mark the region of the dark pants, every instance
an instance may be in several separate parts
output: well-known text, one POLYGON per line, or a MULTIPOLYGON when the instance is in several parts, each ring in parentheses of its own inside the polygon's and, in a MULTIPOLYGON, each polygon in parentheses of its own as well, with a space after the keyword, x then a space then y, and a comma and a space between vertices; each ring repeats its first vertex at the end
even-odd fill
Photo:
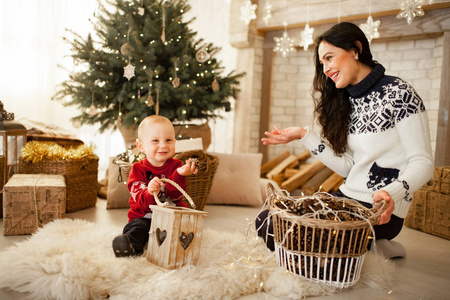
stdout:
MULTIPOLYGON (((270 250, 274 251, 273 226, 273 221, 270 216, 266 221, 269 211, 264 209, 258 216, 255 221, 255 226, 258 231, 258 236, 262 237, 270 250)), ((390 240, 396 237, 400 232, 403 226, 404 219, 396 216, 392 214, 391 219, 388 223, 381 225, 374 225, 375 237, 377 239, 386 239, 390 240)), ((372 208, 372 205, 368 203, 357 201, 368 208, 372 208)), ((340 197, 344 197, 348 198, 340 192, 332 194, 335 196, 340 197)))
POLYGON ((147 244, 149 237, 149 232, 151 223, 151 219, 147 218, 137 218, 132 220, 128 223, 127 223, 123 230, 124 235, 128 236, 133 247, 137 255, 141 255, 143 253, 145 245, 147 244))

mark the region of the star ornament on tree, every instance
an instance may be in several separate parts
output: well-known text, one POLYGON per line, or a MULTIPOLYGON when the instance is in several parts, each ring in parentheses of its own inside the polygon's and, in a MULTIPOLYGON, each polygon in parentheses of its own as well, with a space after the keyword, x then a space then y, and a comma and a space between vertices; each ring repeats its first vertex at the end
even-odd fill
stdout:
POLYGON ((372 16, 369 16, 366 23, 364 23, 359 26, 360 28, 365 34, 367 38, 369 43, 371 43, 372 39, 375 39, 380 37, 378 30, 379 25, 380 27, 381 21, 378 20, 374 22, 372 16))
POLYGON ((294 40, 288 36, 287 30, 285 30, 282 37, 274 37, 274 40, 276 44, 276 46, 274 49, 275 52, 280 52, 284 58, 285 56, 286 58, 287 53, 293 52, 295 51, 294 46, 294 40))
POLYGON ((249 26, 250 21, 254 19, 256 19, 256 14, 257 4, 252 4, 251 0, 247 0, 244 6, 241 7, 241 15, 240 20, 243 20, 247 26, 248 24, 249 26))
POLYGON ((124 68, 124 77, 125 77, 129 80, 133 77, 135 76, 135 67, 130 63, 125 67, 124 68))
POLYGON ((405 18, 408 24, 412 23, 414 18, 423 16, 424 14, 422 7, 423 4, 427 4, 425 0, 404 0, 400 2, 400 8, 402 11, 395 17, 400 18, 405 18))
POLYGON ((299 45, 304 48, 304 51, 307 51, 309 46, 310 44, 311 46, 314 42, 313 38, 314 28, 310 28, 309 25, 310 24, 306 24, 305 28, 301 33, 301 39, 299 45))

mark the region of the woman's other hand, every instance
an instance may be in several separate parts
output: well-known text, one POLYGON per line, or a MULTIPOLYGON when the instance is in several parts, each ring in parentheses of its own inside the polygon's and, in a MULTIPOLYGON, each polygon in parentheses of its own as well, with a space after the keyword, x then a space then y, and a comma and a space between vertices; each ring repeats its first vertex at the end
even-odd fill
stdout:
POLYGON ((268 137, 260 139, 264 145, 269 145, 286 144, 294 140, 303 138, 306 134, 307 130, 303 128, 299 127, 289 127, 284 129, 280 129, 275 125, 273 131, 266 131, 265 134, 268 137))
POLYGON ((379 221, 377 225, 387 224, 390 220, 395 207, 395 204, 393 200, 387 191, 383 190, 378 190, 380 191, 376 191, 373 195, 373 199, 374 203, 375 204, 383 200, 386 201, 387 206, 386 210, 382 213, 379 221))

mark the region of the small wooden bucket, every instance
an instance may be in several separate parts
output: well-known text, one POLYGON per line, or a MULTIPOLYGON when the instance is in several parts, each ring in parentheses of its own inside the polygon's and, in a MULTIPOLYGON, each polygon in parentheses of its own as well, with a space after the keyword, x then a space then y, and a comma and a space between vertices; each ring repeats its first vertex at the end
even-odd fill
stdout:
POLYGON ((359 279, 364 257, 368 246, 369 240, 372 236, 371 225, 376 224, 385 208, 384 202, 382 207, 368 209, 356 201, 345 198, 339 198, 328 195, 322 197, 314 204, 314 197, 293 198, 276 191, 272 185, 267 184, 267 195, 269 199, 269 208, 273 221, 276 259, 279 266, 284 267, 292 273, 312 281, 324 283, 335 287, 344 288, 354 285, 359 279), (309 210, 319 203, 326 207, 325 211, 329 211, 333 216, 342 217, 348 213, 357 218, 353 221, 345 221, 330 219, 325 215, 313 217, 309 210), (339 209, 340 215, 330 210, 331 207, 345 207, 345 211, 339 209), (300 205, 301 201, 311 200, 300 205), (297 209, 296 213, 292 212, 297 209))
MULTIPOLYGON (((204 217, 209 213, 189 208, 164 206, 159 200, 156 194, 153 194, 158 205, 150 205, 152 212, 152 219, 146 257, 148 261, 166 269, 172 269, 179 268, 185 265, 196 265, 198 261, 200 252, 203 225, 204 217)), ((190 201, 191 205, 195 206, 192 200, 186 192, 174 182, 168 179, 161 179, 172 184, 190 201)))

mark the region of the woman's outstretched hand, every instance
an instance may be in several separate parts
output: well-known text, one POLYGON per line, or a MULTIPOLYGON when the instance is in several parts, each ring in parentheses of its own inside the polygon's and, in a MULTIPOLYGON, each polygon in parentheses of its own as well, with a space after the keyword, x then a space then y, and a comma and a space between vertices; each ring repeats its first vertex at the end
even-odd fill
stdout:
POLYGON ((269 145, 286 144, 294 140, 303 138, 305 135, 307 131, 306 129, 299 127, 289 127, 284 129, 280 129, 276 126, 273 127, 275 128, 271 131, 266 131, 265 134, 268 137, 260 139, 264 145, 269 145))

